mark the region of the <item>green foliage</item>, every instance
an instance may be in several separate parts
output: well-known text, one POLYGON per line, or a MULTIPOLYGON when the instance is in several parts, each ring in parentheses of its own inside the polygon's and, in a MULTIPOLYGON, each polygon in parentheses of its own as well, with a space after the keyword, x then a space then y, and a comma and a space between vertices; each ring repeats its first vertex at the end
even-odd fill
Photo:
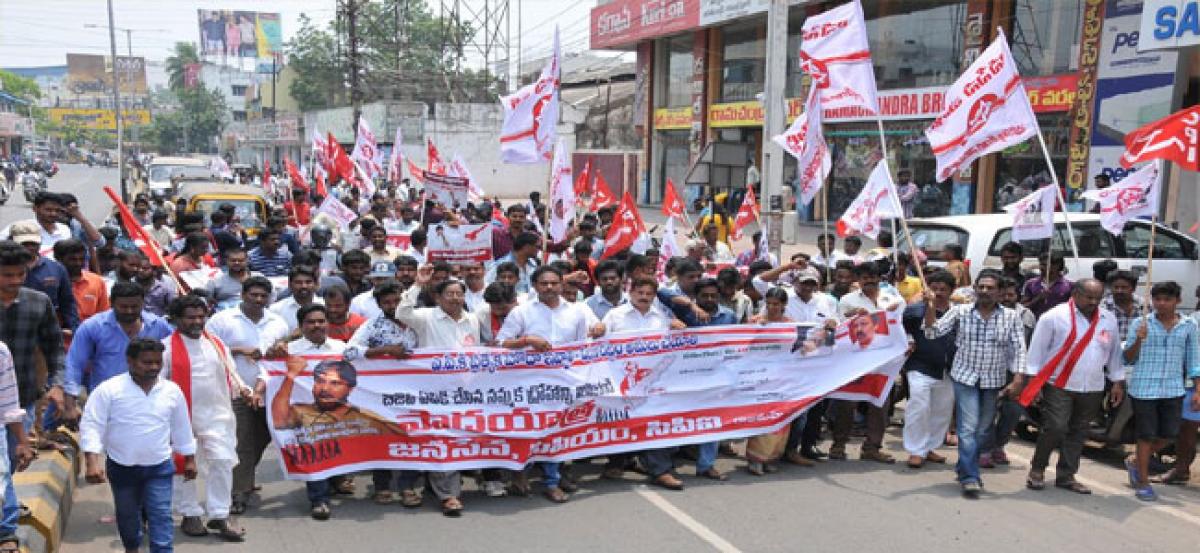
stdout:
POLYGON ((5 70, 0 70, 0 82, 4 91, 15 96, 23 99, 32 101, 41 97, 41 93, 40 88, 33 79, 26 78, 5 70))
POLYGON ((142 130, 142 142, 150 145, 162 155, 191 151, 210 151, 212 139, 218 136, 224 127, 227 108, 223 98, 218 91, 197 87, 178 90, 174 94, 181 108, 173 111, 157 112, 149 125, 142 130))
POLYGON ((168 76, 168 84, 171 91, 178 91, 184 89, 187 66, 191 64, 200 63, 200 57, 193 43, 181 42, 176 42, 174 49, 174 53, 166 59, 166 68, 168 76))
MULTIPOLYGON (((437 17, 424 0, 385 0, 380 2, 362 2, 358 4, 357 28, 359 37, 360 87, 363 102, 388 99, 421 101, 431 105, 440 101, 465 101, 488 102, 495 100, 498 81, 486 71, 462 70, 459 66, 460 51, 457 45, 475 41, 475 30, 466 24, 453 25, 452 20, 437 17), (402 10, 406 5, 408 11, 405 19, 402 10)), ((346 25, 336 21, 323 28, 302 15, 300 28, 294 38, 286 44, 288 61, 299 76, 289 87, 289 92, 305 111, 350 104, 350 80, 346 25)))

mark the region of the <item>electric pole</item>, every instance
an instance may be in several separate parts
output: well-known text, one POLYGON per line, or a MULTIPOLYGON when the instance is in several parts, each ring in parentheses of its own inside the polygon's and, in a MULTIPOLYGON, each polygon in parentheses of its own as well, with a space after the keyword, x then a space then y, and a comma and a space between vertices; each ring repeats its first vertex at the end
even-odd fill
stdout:
POLYGON ((782 239, 782 172, 785 152, 771 138, 784 132, 787 109, 785 102, 787 52, 788 0, 771 0, 768 10, 767 33, 766 68, 762 100, 764 117, 762 147, 763 152, 760 206, 760 227, 766 225, 770 251, 779 259, 782 239))
POLYGON ((117 56, 114 20, 112 0, 107 1, 110 42, 110 50, 112 61, 113 90, 114 112, 116 122, 118 165, 118 175, 121 193, 123 201, 130 201, 126 182, 124 153, 123 148, 123 120, 120 102, 118 61, 117 56))
POLYGON ((362 93, 360 87, 360 73, 358 49, 357 22, 358 8, 356 0, 345 0, 345 13, 348 45, 347 50, 350 72, 349 80, 353 119, 351 124, 352 136, 357 137, 357 131, 358 123, 361 113, 362 93))

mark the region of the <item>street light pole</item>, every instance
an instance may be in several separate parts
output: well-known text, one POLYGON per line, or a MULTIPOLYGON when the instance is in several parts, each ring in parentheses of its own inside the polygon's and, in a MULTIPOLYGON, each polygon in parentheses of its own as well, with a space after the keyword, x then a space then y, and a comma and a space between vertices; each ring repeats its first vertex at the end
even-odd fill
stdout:
POLYGON ((120 102, 119 77, 113 9, 112 0, 107 0, 110 43, 110 49, 113 66, 113 92, 114 110, 116 118, 118 170, 122 200, 128 202, 129 197, 125 174, 125 163, 123 147, 123 120, 120 102))

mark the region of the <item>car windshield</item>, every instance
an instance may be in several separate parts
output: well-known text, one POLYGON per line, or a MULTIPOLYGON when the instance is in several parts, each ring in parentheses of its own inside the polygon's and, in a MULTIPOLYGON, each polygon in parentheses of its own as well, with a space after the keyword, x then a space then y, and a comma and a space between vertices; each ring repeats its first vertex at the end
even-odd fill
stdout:
POLYGON ((211 180, 211 170, 205 167, 182 165, 154 165, 149 168, 150 180, 155 181, 166 181, 170 180, 172 176, 177 174, 186 179, 191 175, 203 175, 206 179, 211 180))
POLYGON ((235 210, 235 217, 239 220, 242 227, 246 229, 259 228, 262 223, 259 218, 258 206, 258 202, 248 199, 241 200, 223 199, 203 199, 197 201, 195 205, 195 212, 203 214, 205 221, 210 221, 209 215, 221 205, 226 203, 234 206, 235 210))
MULTIPOLYGON (((919 249, 923 251, 932 260, 940 259, 942 252, 947 245, 956 244, 962 247, 966 252, 969 234, 961 228, 949 226, 915 223, 910 223, 909 227, 914 241, 919 249)), ((909 245, 907 240, 900 240, 898 246, 901 251, 909 252, 909 245)))

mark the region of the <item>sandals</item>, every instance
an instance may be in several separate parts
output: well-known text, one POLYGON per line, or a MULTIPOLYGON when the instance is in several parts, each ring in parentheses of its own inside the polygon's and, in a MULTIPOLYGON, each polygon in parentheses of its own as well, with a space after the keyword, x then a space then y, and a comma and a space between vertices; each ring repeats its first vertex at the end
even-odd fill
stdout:
POLYGON ((1092 494, 1092 490, 1083 484, 1075 480, 1069 480, 1071 481, 1058 482, 1054 483, 1057 488, 1068 490, 1083 495, 1088 495, 1092 494))
POLYGON ((518 471, 514 473, 509 485, 509 490, 512 495, 516 496, 525 497, 530 495, 531 489, 527 474, 523 471, 518 471))
POLYGON ((684 483, 669 472, 667 472, 654 478, 651 482, 654 485, 666 489, 674 491, 678 491, 684 489, 684 483))
POLYGON ((247 503, 242 500, 235 500, 231 502, 229 510, 230 514, 234 514, 239 515, 244 514, 247 508, 247 503))
POLYGON ((442 514, 447 517, 456 518, 461 517, 464 507, 460 500, 456 497, 450 497, 442 501, 442 514))
POLYGON ((393 493, 389 490, 384 490, 375 492, 373 498, 374 503, 381 505, 387 505, 393 503, 395 500, 393 493))
POLYGON ((228 519, 214 519, 207 523, 207 529, 215 531, 218 537, 227 542, 245 542, 245 529, 234 526, 228 519))
POLYGON ((543 493, 546 498, 555 503, 566 503, 569 499, 569 495, 559 487, 555 487, 547 488, 543 493))
POLYGON ((711 467, 703 472, 698 472, 697 475, 698 476, 718 481, 724 481, 728 479, 727 475, 718 471, 715 467, 711 467))
POLYGON ((1152 478, 1152 482, 1170 485, 1176 485, 1180 486, 1185 485, 1190 481, 1190 473, 1181 473, 1173 469, 1158 477, 1152 478))
POLYGON ((406 489, 401 492, 401 497, 400 504, 406 508, 415 508, 420 507, 422 500, 422 496, 414 490, 410 489, 406 489))
POLYGON ((757 476, 764 476, 765 474, 763 463, 757 462, 751 462, 747 464, 746 470, 751 474, 757 476))
POLYGON ((1039 491, 1045 489, 1044 473, 1038 473, 1030 472, 1026 480, 1026 487, 1029 489, 1039 491))
POLYGON ((339 481, 334 487, 334 493, 338 495, 353 495, 355 491, 355 484, 352 478, 346 478, 339 481))

